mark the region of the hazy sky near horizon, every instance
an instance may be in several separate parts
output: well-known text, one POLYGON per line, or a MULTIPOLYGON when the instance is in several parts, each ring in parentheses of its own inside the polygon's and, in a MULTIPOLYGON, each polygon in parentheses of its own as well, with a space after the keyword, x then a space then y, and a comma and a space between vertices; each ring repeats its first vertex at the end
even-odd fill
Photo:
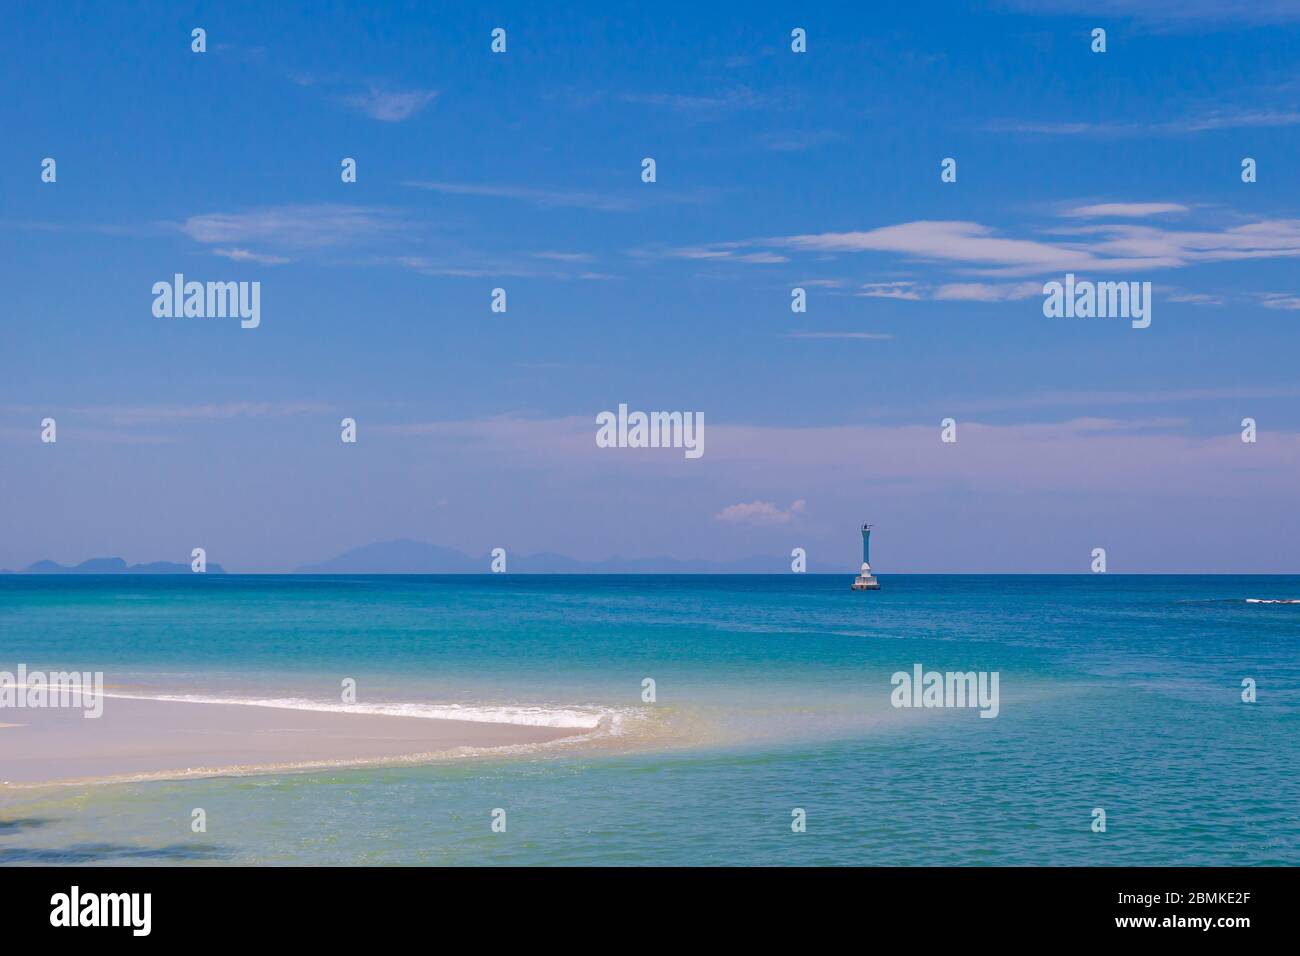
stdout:
POLYGON ((23 4, 7 9, 0 31, 0 243, 6 303, 0 365, 0 568, 105 555, 183 562, 197 545, 229 570, 285 569, 375 541, 407 536, 479 554, 489 550, 720 559, 806 548, 812 560, 855 566, 860 521, 874 521, 873 563, 887 571, 1087 571, 1093 547, 1106 547, 1110 571, 1300 571, 1300 184, 1300 3, 1009 1, 926 5, 593 4, 566 11, 535 4, 23 4), (1043 317, 1042 283, 1069 272, 1090 280, 1151 282, 1153 322, 1043 317), (618 408, 703 412, 706 453, 595 447, 595 415, 618 408), (226 319, 154 317, 152 287, 180 272, 188 279, 261 282, 261 327, 226 319), (357 419, 359 442, 340 442, 341 418, 357 419), (58 420, 57 444, 40 442, 42 418, 58 420), (492 28, 507 29, 507 53, 489 52, 492 28), (791 313, 790 289, 807 289, 807 313, 791 313), (191 53, 191 28, 207 29, 207 53, 191 53), (1107 53, 1090 52, 1092 28, 1107 29, 1107 53), (342 158, 357 159, 357 183, 340 182, 342 158), (507 289, 508 312, 489 310, 492 288, 507 289), (944 157, 958 160, 957 183, 939 181, 944 157), (1242 157, 1258 161, 1258 182, 1241 182, 1242 157), (792 28, 807 30, 807 54, 790 51, 792 28), (1257 419, 1258 442, 1241 442, 1242 418, 1257 419), (57 183, 41 182, 42 158, 57 159, 57 183), (656 159, 657 182, 641 182, 642 157, 656 159), (957 420, 957 443, 939 441, 945 417, 957 420))

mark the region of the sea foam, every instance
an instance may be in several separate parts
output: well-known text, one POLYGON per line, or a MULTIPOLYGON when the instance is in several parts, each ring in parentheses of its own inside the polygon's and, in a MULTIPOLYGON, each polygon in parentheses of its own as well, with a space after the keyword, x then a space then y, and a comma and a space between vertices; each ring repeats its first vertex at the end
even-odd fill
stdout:
POLYGON ((120 693, 106 693, 111 698, 251 706, 307 711, 363 714, 546 727, 597 730, 604 726, 612 733, 617 733, 623 717, 629 715, 616 708, 550 708, 530 705, 388 702, 349 704, 326 702, 304 698, 248 698, 196 695, 144 695, 120 693))

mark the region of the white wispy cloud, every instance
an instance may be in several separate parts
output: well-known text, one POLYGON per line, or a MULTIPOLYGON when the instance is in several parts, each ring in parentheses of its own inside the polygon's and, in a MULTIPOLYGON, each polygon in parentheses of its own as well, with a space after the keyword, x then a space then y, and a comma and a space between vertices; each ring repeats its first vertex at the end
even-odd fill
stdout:
MULTIPOLYGON (((944 264, 967 275, 998 276, 1023 276, 1065 272, 1124 272, 1172 269, 1199 263, 1300 256, 1300 219, 1272 219, 1223 228, 1194 230, 1127 223, 1105 223, 1067 228, 1052 225, 1043 230, 1052 240, 1007 236, 991 226, 969 221, 913 221, 859 231, 814 233, 709 244, 669 250, 668 256, 714 260, 753 261, 757 252, 826 254, 890 253, 916 262, 944 264)), ((985 300, 1027 297, 1027 286, 989 288, 960 282, 941 287, 946 298, 977 298, 985 300)), ((922 297, 919 288, 907 283, 871 283, 859 294, 901 299, 922 297)))
POLYGON ((1042 295, 1042 284, 1038 282, 1028 282, 1009 284, 1000 284, 968 282, 964 283, 949 283, 938 286, 934 291, 933 298, 937 300, 991 302, 1016 301, 1042 295))
POLYGON ((1106 203, 1078 206, 1063 211, 1062 215, 1069 217, 1088 218, 1137 218, 1170 213, 1186 213, 1190 211, 1189 206, 1173 203, 1148 202, 1150 203, 1106 203))
POLYGON ((1174 292, 1167 295, 1168 301, 1203 306, 1222 306, 1225 300, 1221 296, 1205 293, 1174 292))
POLYGON ((801 287, 838 288, 845 288, 850 286, 854 283, 847 279, 829 278, 813 278, 800 280, 796 284, 801 287))
POLYGON ((250 261, 268 265, 288 263, 293 260, 286 257, 267 254, 257 253, 246 249, 234 248, 220 248, 211 250, 213 254, 238 261, 250 261))
POLYGON ((669 258, 676 258, 693 260, 722 261, 762 264, 777 264, 789 261, 788 257, 769 251, 745 251, 741 248, 745 243, 734 243, 706 246, 684 247, 669 250, 666 254, 669 258))
POLYGON ((344 97, 344 102, 349 106, 360 111, 374 119, 385 122, 399 122, 407 119, 419 112, 438 95, 438 91, 428 90, 391 91, 372 86, 367 92, 355 94, 344 97))
POLYGON ((1150 23, 1184 26, 1215 26, 1223 24, 1239 24, 1251 26, 1300 21, 1300 6, 1290 0, 1003 0, 1004 4, 1021 12, 1051 15, 1069 15, 1082 14, 1097 17, 1125 17, 1150 23))
POLYGON ((911 300, 920 300, 922 296, 916 283, 909 281, 893 281, 891 282, 868 283, 863 285, 861 291, 856 294, 865 297, 911 300))
POLYGON ((1290 310, 1300 310, 1300 294, 1268 293, 1263 293, 1260 297, 1261 304, 1268 308, 1290 310))
POLYGON ((725 259, 733 257, 736 253, 735 249, 737 244, 720 244, 710 247, 682 247, 670 251, 667 255, 676 258, 704 260, 717 259, 725 259))
POLYGON ((1217 230, 1176 230, 1157 226, 1113 223, 1057 231, 1085 239, 1089 253, 1101 264, 1109 267, 1117 261, 1148 260, 1157 268, 1185 266, 1195 263, 1294 257, 1300 255, 1300 219, 1276 219, 1259 221, 1217 230))
POLYGON ((1083 136, 1112 137, 1191 134, 1218 130, 1252 128, 1276 128, 1300 125, 1300 110, 1224 109, 1157 122, 1107 121, 1076 121, 999 119, 985 125, 990 132, 1046 135, 1051 136, 1083 136))
POLYGON ((241 212, 217 212, 191 216, 177 227, 186 235, 200 243, 239 246, 234 244, 254 243, 280 249, 303 249, 352 243, 401 232, 404 226, 399 216, 389 210, 334 204, 302 204, 267 207, 241 212))
POLYGON ((854 294, 859 296, 917 301, 926 300, 992 302, 1015 301, 1042 294, 1042 284, 1037 282, 1006 283, 962 282, 933 285, 907 280, 882 283, 866 283, 862 291, 854 294))
POLYGON ((739 503, 728 506, 714 516, 716 520, 734 524, 772 525, 789 523, 794 517, 805 510, 806 502, 802 499, 793 501, 788 509, 783 510, 770 501, 755 501, 747 503, 739 503))
POLYGON ((922 260, 940 260, 972 266, 984 266, 1004 271, 1030 273, 1068 269, 1081 270, 1102 264, 1111 269, 1159 268, 1176 264, 1177 260, 1167 256, 1111 257, 1104 262, 1082 243, 1066 244, 1000 236, 994 228, 971 221, 914 221, 864 231, 834 232, 777 237, 766 241, 768 245, 809 252, 891 252, 922 260))
POLYGON ((1175 121, 1165 124, 1165 128, 1173 132, 1197 132, 1226 129, 1269 127, 1286 127, 1300 125, 1300 112, 1293 110, 1268 110, 1249 109, 1243 110, 1214 112, 1175 121))
POLYGON ((985 124, 988 131, 996 133, 1013 133, 1067 136, 1074 135, 1089 135, 1135 133, 1143 128, 1139 124, 1117 123, 1099 123, 1079 121, 1046 121, 999 119, 985 124))

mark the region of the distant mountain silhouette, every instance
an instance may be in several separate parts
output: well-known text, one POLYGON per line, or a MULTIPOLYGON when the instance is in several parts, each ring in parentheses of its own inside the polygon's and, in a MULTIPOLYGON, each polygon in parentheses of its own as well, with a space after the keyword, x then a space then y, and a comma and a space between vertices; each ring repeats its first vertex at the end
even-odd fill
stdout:
MULTIPOLYGON (((24 571, 39 573, 52 573, 57 572, 74 573, 192 573, 191 564, 161 561, 142 564, 129 565, 120 557, 91 558, 72 567, 61 565, 49 559, 38 561, 27 567, 24 571)), ((219 564, 209 562, 207 566, 207 573, 225 573, 224 568, 219 564)))
POLYGON ((376 543, 351 549, 324 562, 300 567, 297 571, 313 573, 343 572, 362 573, 457 573, 489 570, 487 562, 477 561, 458 551, 408 539, 376 543))
MULTIPOLYGON (((409 539, 398 539, 354 548, 324 562, 301 566, 296 570, 306 573, 488 573, 491 565, 490 554, 477 558, 456 550, 409 539)), ((598 561, 586 561, 550 552, 543 552, 530 555, 507 553, 508 572, 529 573, 790 573, 789 556, 758 556, 724 562, 701 560, 681 560, 665 556, 642 558, 612 557, 598 561)), ((809 572, 847 572, 845 568, 810 563, 809 572)))

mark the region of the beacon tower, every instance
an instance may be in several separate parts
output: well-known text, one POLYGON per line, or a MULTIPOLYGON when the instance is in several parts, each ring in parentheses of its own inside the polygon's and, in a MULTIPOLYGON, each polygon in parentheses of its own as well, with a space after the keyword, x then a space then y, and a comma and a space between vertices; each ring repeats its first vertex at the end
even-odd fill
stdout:
POLYGON ((872 525, 868 523, 864 523, 861 528, 863 544, 863 556, 860 574, 856 577, 851 587, 854 591, 877 590, 881 588, 877 578, 872 575, 869 560, 869 544, 872 525))

